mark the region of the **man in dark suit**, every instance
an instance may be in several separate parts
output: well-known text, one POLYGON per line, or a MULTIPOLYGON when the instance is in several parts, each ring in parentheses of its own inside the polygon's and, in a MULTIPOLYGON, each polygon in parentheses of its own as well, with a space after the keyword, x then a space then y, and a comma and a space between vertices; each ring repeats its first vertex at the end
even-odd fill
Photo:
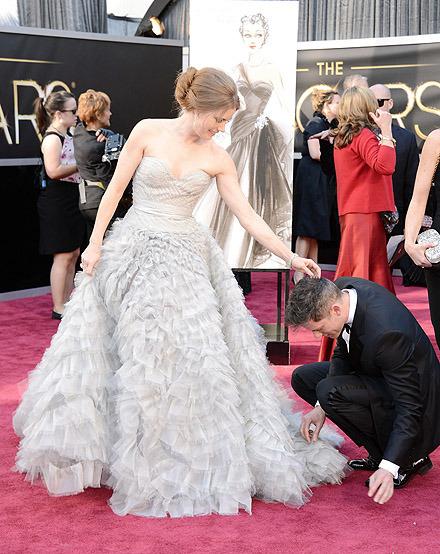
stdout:
MULTIPOLYGON (((394 122, 392 126, 392 131, 393 137, 396 141, 396 164, 395 171, 392 177, 394 197, 397 210, 399 213, 399 221, 393 231, 393 235, 402 235, 404 223, 408 207, 412 197, 419 160, 419 154, 416 139, 413 133, 394 122)), ((376 84, 370 87, 378 102, 380 110, 388 112, 393 108, 393 100, 391 94, 391 90, 383 84, 376 84)))
POLYGON ((440 365, 429 339, 407 308, 392 294, 380 285, 356 277, 341 277, 334 283, 326 279, 303 279, 291 293, 285 320, 295 326, 302 326, 312 331, 317 338, 324 335, 338 340, 331 362, 321 362, 304 365, 296 369, 292 376, 292 386, 299 395, 315 408, 303 416, 301 432, 305 439, 315 441, 327 416, 343 430, 357 445, 365 447, 369 454, 368 458, 348 462, 353 469, 374 471, 369 480, 369 496, 381 504, 389 500, 395 488, 405 486, 413 475, 426 473, 433 466, 428 456, 440 443, 440 365), (314 431, 309 430, 314 423, 314 431))

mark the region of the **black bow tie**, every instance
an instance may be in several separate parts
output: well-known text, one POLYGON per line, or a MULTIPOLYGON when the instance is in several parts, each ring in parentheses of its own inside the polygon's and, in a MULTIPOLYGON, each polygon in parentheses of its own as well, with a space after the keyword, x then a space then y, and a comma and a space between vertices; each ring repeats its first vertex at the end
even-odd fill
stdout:
POLYGON ((344 329, 349 335, 351 331, 351 327, 350 325, 346 323, 345 325, 344 323, 344 329))

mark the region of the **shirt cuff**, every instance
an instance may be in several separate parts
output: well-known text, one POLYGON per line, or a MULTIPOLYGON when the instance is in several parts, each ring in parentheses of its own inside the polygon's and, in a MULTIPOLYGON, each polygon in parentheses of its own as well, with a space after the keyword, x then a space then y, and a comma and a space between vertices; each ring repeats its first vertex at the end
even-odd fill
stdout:
POLYGON ((318 399, 315 404, 315 407, 320 407, 320 403, 318 399))
POLYGON ((387 460, 383 459, 379 464, 379 468, 384 469, 388 471, 392 474, 394 478, 398 478, 399 466, 387 460))

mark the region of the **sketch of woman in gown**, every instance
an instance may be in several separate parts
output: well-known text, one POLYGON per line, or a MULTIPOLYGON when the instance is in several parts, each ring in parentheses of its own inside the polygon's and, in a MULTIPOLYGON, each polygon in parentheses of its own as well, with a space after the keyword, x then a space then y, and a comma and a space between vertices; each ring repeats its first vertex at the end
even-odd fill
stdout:
MULTIPOLYGON (((254 209, 280 238, 289 246, 291 240, 293 147, 288 115, 287 102, 280 73, 274 64, 269 61, 265 54, 264 48, 269 32, 268 20, 259 13, 241 18, 240 33, 249 53, 247 62, 238 64, 236 71, 236 82, 242 101, 242 109, 235 115, 230 129, 231 143, 226 149, 236 164, 242 191, 254 209)), ((233 268, 250 268, 275 267, 279 265, 270 252, 259 244, 244 230, 219 196, 208 195, 198 208, 199 217, 209 225, 216 239, 224 251, 229 265, 233 268)))

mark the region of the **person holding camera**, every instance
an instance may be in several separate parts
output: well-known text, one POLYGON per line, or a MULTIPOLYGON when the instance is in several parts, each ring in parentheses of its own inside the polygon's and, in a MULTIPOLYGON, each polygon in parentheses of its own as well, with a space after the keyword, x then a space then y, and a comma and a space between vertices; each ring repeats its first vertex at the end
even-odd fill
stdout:
MULTIPOLYGON (((122 136, 108 129, 111 115, 111 100, 106 93, 89 89, 85 93, 81 94, 78 101, 78 116, 80 120, 75 130, 74 139, 74 153, 79 172, 82 179, 80 186, 80 210, 87 223, 87 233, 90 238, 100 201, 114 173, 118 155, 125 141, 122 136), (112 152, 108 152, 110 140, 116 144, 111 147, 112 152)), ((115 218, 124 216, 128 208, 127 203, 124 198, 120 203, 115 214, 115 218)))

